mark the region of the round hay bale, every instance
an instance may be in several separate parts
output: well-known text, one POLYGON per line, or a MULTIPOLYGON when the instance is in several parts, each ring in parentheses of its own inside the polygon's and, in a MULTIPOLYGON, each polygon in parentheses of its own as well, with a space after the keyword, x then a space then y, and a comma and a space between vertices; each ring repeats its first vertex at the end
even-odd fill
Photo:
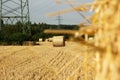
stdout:
POLYGON ((23 44, 25 46, 31 46, 35 44, 33 41, 24 41, 23 44))
POLYGON ((35 45, 40 45, 40 42, 35 42, 35 45))
POLYGON ((49 42, 52 42, 53 40, 53 38, 49 38, 49 42))
POLYGON ((39 38, 39 42, 42 42, 44 40, 41 38, 39 38))
POLYGON ((45 39, 45 42, 49 42, 49 39, 45 39))
POLYGON ((64 36, 54 36, 53 39, 53 46, 56 47, 60 47, 65 46, 65 43, 64 36))

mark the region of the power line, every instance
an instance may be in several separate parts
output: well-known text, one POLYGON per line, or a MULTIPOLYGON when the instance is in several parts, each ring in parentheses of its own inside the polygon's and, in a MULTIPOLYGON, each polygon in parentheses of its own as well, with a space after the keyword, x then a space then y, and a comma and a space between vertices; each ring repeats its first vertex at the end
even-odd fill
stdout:
POLYGON ((67 0, 66 0, 73 9, 85 20, 90 24, 91 22, 87 19, 86 18, 81 12, 77 11, 71 3, 67 0))
POLYGON ((23 30, 23 33, 27 33, 31 34, 31 32, 29 24, 30 19, 29 10, 29 0, 0 0, 0 31, 4 20, 6 22, 3 24, 15 24, 17 22, 21 22, 22 25, 21 26, 23 30))
POLYGON ((58 20, 58 25, 57 29, 60 29, 61 23, 61 21, 64 19, 62 19, 60 14, 59 14, 57 19, 55 20, 58 20))

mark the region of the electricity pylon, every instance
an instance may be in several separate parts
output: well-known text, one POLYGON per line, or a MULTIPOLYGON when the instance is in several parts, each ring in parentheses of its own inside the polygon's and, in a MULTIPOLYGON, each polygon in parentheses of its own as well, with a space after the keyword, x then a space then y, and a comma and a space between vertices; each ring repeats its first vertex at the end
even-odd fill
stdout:
POLYGON ((58 25, 57 29, 60 29, 61 24, 61 20, 64 20, 60 17, 62 16, 59 14, 56 20, 58 20, 58 25))
POLYGON ((6 24, 10 24, 14 25, 16 22, 20 22, 22 24, 21 28, 22 26, 23 33, 27 33, 25 32, 31 33, 30 24, 29 26, 30 21, 29 6, 29 1, 27 0, 0 0, 0 29, 1 31, 2 23, 6 24))

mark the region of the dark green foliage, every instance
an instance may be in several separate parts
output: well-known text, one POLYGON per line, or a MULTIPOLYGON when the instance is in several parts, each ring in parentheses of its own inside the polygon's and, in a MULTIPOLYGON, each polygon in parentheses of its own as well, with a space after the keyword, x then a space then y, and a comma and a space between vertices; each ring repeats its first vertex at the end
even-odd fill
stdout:
MULTIPOLYGON (((0 44, 5 44, 10 45, 14 44, 17 45, 15 44, 23 45, 21 44, 25 41, 38 41, 39 38, 43 38, 44 41, 47 37, 48 38, 54 36, 53 34, 45 34, 42 32, 46 29, 57 29, 57 25, 50 25, 45 23, 41 23, 37 24, 35 23, 30 25, 31 27, 31 35, 27 34, 29 33, 24 33, 23 35, 22 30, 24 28, 20 27, 22 26, 21 22, 18 22, 14 25, 3 25, 5 26, 1 28, 3 29, 0 31, 0 44)), ((73 25, 61 25, 60 29, 67 29, 74 30, 78 28, 77 26, 73 25)), ((69 35, 64 35, 67 40, 69 37, 69 35)), ((60 33, 59 35, 61 35, 60 33)))

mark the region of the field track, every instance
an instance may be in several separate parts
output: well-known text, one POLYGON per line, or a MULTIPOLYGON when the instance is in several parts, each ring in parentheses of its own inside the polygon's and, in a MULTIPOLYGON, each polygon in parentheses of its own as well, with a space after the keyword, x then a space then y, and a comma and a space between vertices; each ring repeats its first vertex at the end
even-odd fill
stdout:
MULTIPOLYGON (((42 43, 41 45, 35 46, 0 46, 0 80, 84 80, 85 77, 84 72, 85 72, 84 65, 84 58, 85 54, 84 53, 86 52, 85 47, 84 45, 73 42, 67 42, 66 47, 54 47, 53 48, 52 43, 42 43)), ((94 64, 93 59, 93 55, 95 54, 89 53, 88 56, 88 76, 89 80, 93 80, 94 70, 94 68, 92 67, 94 64)))

